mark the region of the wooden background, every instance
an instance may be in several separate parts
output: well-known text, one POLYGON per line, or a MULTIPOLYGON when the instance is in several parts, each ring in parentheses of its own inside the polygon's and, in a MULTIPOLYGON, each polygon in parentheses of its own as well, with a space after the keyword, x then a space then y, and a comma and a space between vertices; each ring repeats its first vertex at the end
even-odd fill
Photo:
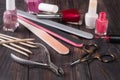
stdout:
MULTIPOLYGON (((32 68, 28 66, 18 64, 13 61, 10 57, 10 53, 14 53, 20 57, 24 58, 28 59, 27 58, 13 51, 2 46, 0 46, 0 80, 119 80, 120 78, 120 44, 115 44, 107 43, 104 41, 96 39, 88 40, 81 38, 79 38, 73 35, 71 35, 72 37, 70 38, 74 37, 78 38, 80 41, 86 44, 92 42, 93 42, 99 45, 100 47, 99 51, 97 52, 103 54, 108 53, 112 53, 116 56, 117 60, 111 63, 103 63, 97 60, 94 60, 91 64, 85 63, 78 64, 73 67, 70 67, 62 66, 63 64, 71 62, 77 59, 81 56, 82 52, 82 49, 72 46, 58 39, 60 42, 67 46, 70 50, 70 51, 69 55, 64 55, 64 56, 59 54, 50 47, 48 45, 38 38, 28 30, 21 25, 20 26, 14 33, 8 32, 4 32, 2 29, 3 25, 2 16, 3 18, 3 13, 5 10, 5 0, 0 0, 0 32, 5 34, 20 38, 28 38, 28 37, 37 39, 34 41, 36 42, 40 42, 46 46, 50 52, 51 59, 53 63, 57 65, 62 67, 65 73, 65 75, 61 77, 58 77, 57 75, 50 71, 46 69, 38 68, 32 68)), ((120 35, 120 0, 98 0, 98 13, 101 11, 105 11, 107 12, 107 16, 109 20, 108 33, 109 34, 113 34, 120 35)), ((44 2, 58 5, 60 9, 60 11, 64 9, 73 8, 75 8, 79 10, 83 16, 87 12, 89 0, 44 0, 44 2)), ((89 32, 93 33, 94 35, 94 30, 90 30, 85 28, 84 19, 83 20, 83 24, 80 26, 73 25, 67 24, 66 25, 89 32)), ((16 0, 16 6, 18 9, 25 10, 25 5, 24 0, 16 0)), ((34 60, 39 60, 41 57, 42 56, 36 53, 39 51, 35 50, 32 50, 34 54, 35 55, 31 55, 29 59, 34 60)))

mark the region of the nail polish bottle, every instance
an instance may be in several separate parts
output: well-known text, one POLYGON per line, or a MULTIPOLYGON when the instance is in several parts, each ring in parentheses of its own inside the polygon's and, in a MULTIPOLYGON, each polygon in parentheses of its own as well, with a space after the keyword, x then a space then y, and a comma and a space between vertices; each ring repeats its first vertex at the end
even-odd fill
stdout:
POLYGON ((27 6, 27 9, 29 13, 35 14, 39 13, 38 5, 42 2, 44 1, 42 0, 24 0, 27 6))
POLYGON ((101 12, 99 13, 99 17, 96 21, 96 23, 95 34, 96 34, 100 36, 106 35, 107 34, 108 20, 106 17, 106 13, 105 12, 101 12))
POLYGON ((74 9, 65 9, 67 10, 62 10, 61 13, 55 14, 37 14, 37 17, 40 18, 55 18, 60 19, 64 22, 79 22, 80 20, 80 14, 78 10, 74 9))
POLYGON ((15 7, 15 0, 6 0, 6 10, 3 15, 3 24, 4 22, 3 30, 5 31, 9 31, 14 32, 19 25, 17 21, 17 11, 15 7))
POLYGON ((98 14, 96 13, 97 11, 97 0, 90 0, 89 2, 89 6, 88 11, 85 15, 85 20, 86 28, 90 29, 94 29, 95 27, 96 19, 98 18, 98 14))

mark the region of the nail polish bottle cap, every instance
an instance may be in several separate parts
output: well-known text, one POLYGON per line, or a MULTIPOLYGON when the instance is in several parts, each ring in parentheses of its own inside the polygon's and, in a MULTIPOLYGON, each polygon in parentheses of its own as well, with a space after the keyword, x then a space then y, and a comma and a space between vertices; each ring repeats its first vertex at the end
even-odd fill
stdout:
POLYGON ((97 0, 90 0, 88 11, 89 14, 92 15, 96 14, 97 10, 97 0))
POLYGON ((100 12, 99 14, 99 18, 97 19, 100 19, 102 21, 108 19, 106 17, 106 13, 104 12, 100 12))
POLYGON ((57 13, 58 11, 58 6, 56 5, 44 3, 40 3, 38 7, 39 10, 42 11, 54 13, 57 13))
POLYGON ((98 18, 97 9, 97 0, 90 0, 89 5, 88 11, 85 16, 85 20, 87 28, 92 29, 96 28, 95 27, 95 23, 97 18, 98 18))
POLYGON ((6 0, 6 10, 15 10, 15 0, 6 0))

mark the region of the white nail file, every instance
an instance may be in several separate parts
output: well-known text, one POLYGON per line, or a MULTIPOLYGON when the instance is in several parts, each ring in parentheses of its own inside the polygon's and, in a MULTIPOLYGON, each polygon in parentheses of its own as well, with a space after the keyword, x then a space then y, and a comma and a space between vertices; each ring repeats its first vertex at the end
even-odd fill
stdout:
POLYGON ((18 17, 18 21, 28 29, 32 32, 38 37, 45 42, 55 50, 60 54, 68 54, 69 53, 69 49, 58 41, 50 35, 42 30, 39 29, 34 27, 35 26, 31 25, 28 23, 22 20, 18 17))
POLYGON ((38 18, 34 15, 29 14, 26 12, 19 10, 17 12, 18 16, 19 15, 29 19, 40 23, 46 25, 50 26, 63 31, 73 34, 77 36, 82 37, 88 39, 92 39, 93 37, 94 36, 90 33, 80 30, 67 26, 53 21, 44 19, 36 19, 38 18))

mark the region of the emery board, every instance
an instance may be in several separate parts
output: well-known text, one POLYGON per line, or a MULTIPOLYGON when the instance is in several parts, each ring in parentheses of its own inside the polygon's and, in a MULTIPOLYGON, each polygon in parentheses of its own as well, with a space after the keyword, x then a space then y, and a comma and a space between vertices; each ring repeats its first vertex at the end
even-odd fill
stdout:
POLYGON ((17 12, 18 16, 19 15, 29 19, 37 22, 41 24, 47 25, 54 28, 67 32, 75 35, 81 37, 88 39, 92 39, 93 37, 94 36, 90 33, 80 30, 67 26, 53 21, 45 19, 39 19, 34 15, 29 14, 26 12, 19 10, 17 12))
POLYGON ((73 37, 68 33, 66 33, 57 29, 56 29, 52 27, 50 27, 46 25, 42 24, 42 25, 37 22, 24 18, 24 20, 28 22, 29 24, 33 25, 33 26, 45 31, 46 32, 59 39, 67 43, 76 47, 82 47, 83 46, 83 42, 82 44, 80 40, 73 37))
POLYGON ((28 23, 24 21, 22 20, 24 19, 20 19, 23 17, 19 18, 21 17, 18 17, 18 21, 28 29, 32 32, 38 37, 45 42, 51 47, 55 50, 60 54, 68 54, 69 53, 69 49, 58 41, 50 35, 44 31, 37 28, 33 27, 33 25, 31 25, 28 23))

